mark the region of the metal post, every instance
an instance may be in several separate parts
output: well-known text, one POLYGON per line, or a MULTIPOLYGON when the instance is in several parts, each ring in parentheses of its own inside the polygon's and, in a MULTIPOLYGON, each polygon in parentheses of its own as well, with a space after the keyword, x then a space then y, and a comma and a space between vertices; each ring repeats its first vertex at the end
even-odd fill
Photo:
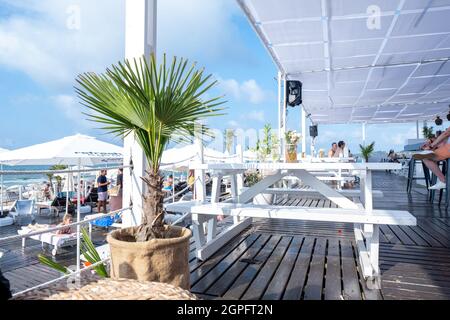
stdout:
POLYGON ((66 209, 65 214, 69 213, 68 212, 68 208, 69 196, 69 184, 70 178, 69 178, 71 174, 72 173, 68 173, 67 175, 66 186, 66 209))
POLYGON ((175 172, 176 171, 172 170, 172 202, 175 202, 175 172))
POLYGON ((416 124, 416 138, 419 139, 419 122, 417 119, 416 124))
POLYGON ((306 137, 307 133, 306 122, 306 111, 302 105, 301 110, 301 119, 302 137, 302 149, 301 147, 302 154, 306 155, 306 137))
MULTIPOLYGON (((80 207, 81 203, 80 198, 81 194, 80 190, 81 178, 81 160, 79 157, 78 162, 78 170, 79 170, 77 178, 77 223, 81 222, 80 221, 80 214, 81 212, 80 207)), ((76 271, 79 272, 80 270, 80 226, 78 223, 77 228, 77 244, 76 271)), ((68 196, 67 199, 65 200, 68 200, 68 196)))
MULTIPOLYGON (((200 169, 196 169, 195 172, 195 176, 194 191, 195 199, 200 201, 204 201, 206 197, 205 186, 204 181, 205 183, 205 174, 204 170, 200 169)), ((201 138, 197 137, 195 139, 195 143, 197 147, 198 157, 198 163, 204 164, 204 155, 203 144, 201 138)))
POLYGON ((364 147, 366 144, 366 123, 363 122, 362 125, 362 143, 364 147))
POLYGON ((283 75, 283 82, 282 80, 283 86, 283 91, 282 110, 283 124, 282 137, 281 137, 283 142, 284 140, 283 146, 283 150, 284 150, 286 146, 285 145, 286 143, 285 138, 285 134, 287 130, 287 101, 286 82, 286 75, 283 75))
POLYGON ((278 71, 278 137, 280 142, 279 145, 279 153, 281 156, 283 149, 283 145, 282 140, 284 137, 282 136, 282 132, 283 122, 282 124, 283 119, 282 114, 283 110, 282 103, 282 93, 281 89, 282 85, 282 73, 278 71))
MULTIPOLYGON (((244 185, 244 181, 243 174, 237 174, 237 190, 238 194, 240 193, 244 185)), ((238 163, 243 163, 243 152, 242 145, 238 144, 236 147, 236 153, 238 157, 237 158, 238 163)), ((220 180, 219 183, 220 185, 220 180)))

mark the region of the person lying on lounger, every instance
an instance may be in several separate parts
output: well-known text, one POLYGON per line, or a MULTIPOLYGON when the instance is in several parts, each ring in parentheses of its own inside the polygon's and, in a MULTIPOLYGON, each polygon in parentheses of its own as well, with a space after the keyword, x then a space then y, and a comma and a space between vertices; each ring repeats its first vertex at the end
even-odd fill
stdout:
MULTIPOLYGON (((58 225, 59 226, 64 226, 73 223, 73 220, 72 215, 68 214, 65 214, 63 218, 63 222, 58 225)), ((67 227, 57 230, 56 234, 62 235, 65 234, 71 234, 72 232, 72 230, 70 226, 67 226, 67 227)))
POLYGON ((439 168, 438 163, 440 161, 445 160, 450 158, 450 126, 446 131, 440 134, 436 139, 427 141, 422 147, 421 149, 430 151, 429 153, 417 154, 413 156, 416 159, 422 160, 427 167, 438 177, 437 183, 428 189, 433 190, 446 189, 446 183, 445 176, 439 168))

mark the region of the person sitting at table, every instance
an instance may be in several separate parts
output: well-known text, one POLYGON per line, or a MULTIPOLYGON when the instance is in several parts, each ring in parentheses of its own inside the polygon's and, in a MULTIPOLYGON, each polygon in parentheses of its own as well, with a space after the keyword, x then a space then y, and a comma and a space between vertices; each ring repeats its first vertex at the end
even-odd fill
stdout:
POLYGON ((425 150, 431 151, 427 153, 416 154, 412 157, 415 159, 422 160, 425 165, 437 176, 438 180, 436 184, 428 188, 431 190, 438 190, 446 188, 446 182, 445 177, 438 165, 439 161, 445 160, 450 158, 450 127, 440 134, 437 138, 428 140, 420 149, 425 150))
POLYGON ((337 148, 335 153, 333 157, 339 158, 342 157, 346 157, 346 153, 348 157, 348 150, 346 149, 346 145, 344 141, 339 141, 337 145, 337 148))
POLYGON ((330 158, 334 157, 335 153, 337 149, 337 147, 338 147, 336 142, 333 142, 331 146, 331 148, 328 152, 328 157, 330 158))
POLYGON ((399 163, 398 157, 394 150, 392 148, 389 152, 388 156, 387 157, 388 162, 399 163))

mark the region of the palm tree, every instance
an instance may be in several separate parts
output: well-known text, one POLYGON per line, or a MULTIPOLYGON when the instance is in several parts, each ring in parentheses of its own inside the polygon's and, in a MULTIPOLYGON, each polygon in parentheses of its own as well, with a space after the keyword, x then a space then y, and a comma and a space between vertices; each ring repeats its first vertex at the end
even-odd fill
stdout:
MULTIPOLYGON (((61 188, 62 179, 61 176, 56 176, 57 184, 57 188, 58 190, 54 190, 53 185, 53 180, 54 174, 52 173, 48 173, 45 175, 47 175, 51 188, 52 192, 57 192, 61 188)), ((67 169, 67 166, 65 165, 54 165, 50 167, 49 170, 62 170, 67 169)))
POLYGON ((365 162, 369 162, 369 158, 372 153, 373 153, 374 149, 375 142, 373 142, 367 146, 364 146, 360 144, 360 148, 361 154, 363 157, 365 161, 365 162))
POLYGON ((142 222, 138 229, 135 241, 147 241, 152 238, 165 238, 163 203, 164 195, 162 191, 163 178, 160 173, 160 165, 163 152, 170 141, 187 142, 196 134, 211 135, 207 126, 197 126, 198 122, 209 117, 220 115, 224 109, 221 105, 226 102, 220 96, 203 100, 203 95, 218 83, 211 80, 211 75, 204 76, 204 69, 197 69, 195 63, 188 67, 188 60, 174 58, 169 65, 164 54, 162 64, 157 66, 155 55, 151 55, 149 59, 145 57, 120 62, 107 69, 104 74, 86 73, 81 75, 76 79, 79 86, 74 89, 82 102, 92 113, 87 114, 90 119, 103 125, 102 129, 121 137, 133 134, 145 154, 148 164, 146 176, 142 178, 149 188, 144 198, 144 210, 142 222))

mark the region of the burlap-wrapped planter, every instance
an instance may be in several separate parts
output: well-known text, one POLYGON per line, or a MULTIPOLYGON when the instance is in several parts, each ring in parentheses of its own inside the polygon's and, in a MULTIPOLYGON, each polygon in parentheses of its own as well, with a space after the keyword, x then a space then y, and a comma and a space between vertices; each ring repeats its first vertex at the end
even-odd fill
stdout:
POLYGON ((143 281, 154 281, 166 283, 189 290, 190 288, 190 279, 188 259, 189 259, 189 245, 191 234, 190 229, 172 226, 168 230, 169 234, 169 238, 163 239, 152 239, 146 242, 134 242, 134 236, 138 227, 126 228, 114 231, 107 235, 107 240, 110 246, 111 258, 111 278, 116 279, 120 278, 135 279, 143 281))

